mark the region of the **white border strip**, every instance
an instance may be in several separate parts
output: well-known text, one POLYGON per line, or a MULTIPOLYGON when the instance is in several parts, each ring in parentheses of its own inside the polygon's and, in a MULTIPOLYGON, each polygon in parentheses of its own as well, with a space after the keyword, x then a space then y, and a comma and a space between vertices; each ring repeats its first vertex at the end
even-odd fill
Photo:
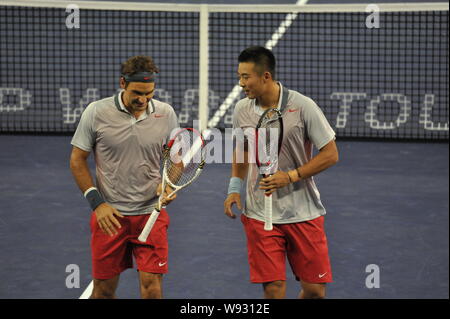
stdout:
POLYGON ((201 133, 206 129, 208 120, 209 112, 209 20, 208 5, 201 5, 199 28, 199 80, 198 103, 198 109, 199 127, 201 133))
MULTIPOLYGON (((237 5, 233 6, 225 5, 213 5, 209 6, 209 12, 237 12, 260 13, 288 13, 290 12, 301 13, 342 12, 366 12, 366 7, 372 3, 367 3, 365 4, 317 4, 303 5, 299 4, 293 5, 237 5)), ((375 4, 380 8, 380 12, 397 12, 430 11, 435 10, 440 11, 445 10, 449 10, 449 3, 445 3, 385 3, 375 4)))
MULTIPOLYGON (((141 3, 136 2, 92 1, 74 1, 48 0, 44 1, 30 0, 20 0, 10 1, 1 0, 0 5, 7 6, 41 7, 58 8, 65 8, 70 4, 75 4, 81 9, 114 10, 137 11, 161 11, 200 12, 202 5, 189 4, 141 3)), ((294 12, 298 13, 317 12, 365 12, 366 7, 371 3, 364 4, 343 4, 291 5, 206 5, 209 12, 220 12, 275 13, 290 13, 294 12)), ((381 12, 388 12, 409 11, 407 12, 438 10, 436 11, 449 10, 449 2, 431 3, 421 2, 423 3, 383 3, 377 4, 381 12)))
POLYGON ((67 1, 49 0, 45 1, 33 0, 25 0, 5 1, 1 0, 0 5, 12 6, 31 7, 63 8, 65 8, 69 5, 77 5, 79 9, 108 10, 135 11, 155 11, 188 12, 200 12, 200 6, 198 5, 176 4, 152 3, 145 3, 117 1, 118 2, 108 1, 67 1))

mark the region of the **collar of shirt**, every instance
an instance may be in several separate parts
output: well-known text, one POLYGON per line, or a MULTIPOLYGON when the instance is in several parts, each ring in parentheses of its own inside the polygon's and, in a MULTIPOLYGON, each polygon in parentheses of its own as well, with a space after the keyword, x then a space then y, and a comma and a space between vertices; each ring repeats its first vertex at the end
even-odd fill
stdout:
MULTIPOLYGON (((255 113, 260 116, 264 113, 264 109, 258 104, 257 103, 257 99, 253 99, 252 102, 254 110, 255 113)), ((280 88, 279 100, 278 101, 277 107, 280 111, 281 107, 282 100, 283 94, 283 87, 281 83, 282 82, 277 82, 280 88)))
MULTIPOLYGON (((153 103, 153 100, 151 99, 148 104, 148 106, 145 113, 141 114, 140 117, 135 121, 140 121, 146 119, 151 112, 152 114, 155 110, 155 107, 153 103)), ((121 90, 118 94, 118 101, 120 109, 120 110, 129 114, 134 118, 134 117, 126 108, 123 103, 122 98, 123 90, 121 90)))

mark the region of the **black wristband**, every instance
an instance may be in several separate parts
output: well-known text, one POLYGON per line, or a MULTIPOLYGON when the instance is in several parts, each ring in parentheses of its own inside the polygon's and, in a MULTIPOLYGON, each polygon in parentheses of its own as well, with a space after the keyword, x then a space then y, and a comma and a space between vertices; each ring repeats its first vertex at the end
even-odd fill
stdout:
POLYGON ((105 202, 97 189, 94 188, 88 192, 85 196, 89 204, 93 211, 101 204, 105 202))

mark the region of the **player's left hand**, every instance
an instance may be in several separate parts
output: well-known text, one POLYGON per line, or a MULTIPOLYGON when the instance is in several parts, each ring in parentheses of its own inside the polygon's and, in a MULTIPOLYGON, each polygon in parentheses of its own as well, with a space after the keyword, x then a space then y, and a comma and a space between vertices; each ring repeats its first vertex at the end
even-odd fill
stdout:
POLYGON ((290 184, 290 179, 288 174, 289 173, 278 170, 275 174, 269 176, 261 179, 259 185, 260 183, 260 188, 261 190, 265 190, 266 194, 272 194, 276 189, 281 188, 290 184))

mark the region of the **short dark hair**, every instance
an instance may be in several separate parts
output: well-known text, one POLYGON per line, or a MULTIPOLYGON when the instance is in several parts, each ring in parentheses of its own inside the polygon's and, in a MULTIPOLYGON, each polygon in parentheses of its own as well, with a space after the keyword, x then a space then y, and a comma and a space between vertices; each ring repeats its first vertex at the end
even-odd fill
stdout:
POLYGON ((135 73, 142 72, 160 73, 159 72, 159 70, 155 64, 151 57, 147 56, 140 55, 131 57, 123 63, 122 62, 121 69, 121 74, 124 75, 131 75, 135 73))
POLYGON ((276 63, 275 58, 273 54, 269 49, 259 46, 252 46, 247 48, 241 52, 238 58, 239 63, 246 62, 253 62, 255 65, 259 74, 261 74, 266 71, 270 72, 274 80, 276 75, 275 71, 276 63))
MULTIPOLYGON (((131 75, 140 72, 159 73, 159 70, 155 64, 152 58, 148 56, 139 55, 131 57, 121 64, 121 75, 131 75)), ((129 87, 128 86, 129 82, 125 82, 125 88, 129 87)))

